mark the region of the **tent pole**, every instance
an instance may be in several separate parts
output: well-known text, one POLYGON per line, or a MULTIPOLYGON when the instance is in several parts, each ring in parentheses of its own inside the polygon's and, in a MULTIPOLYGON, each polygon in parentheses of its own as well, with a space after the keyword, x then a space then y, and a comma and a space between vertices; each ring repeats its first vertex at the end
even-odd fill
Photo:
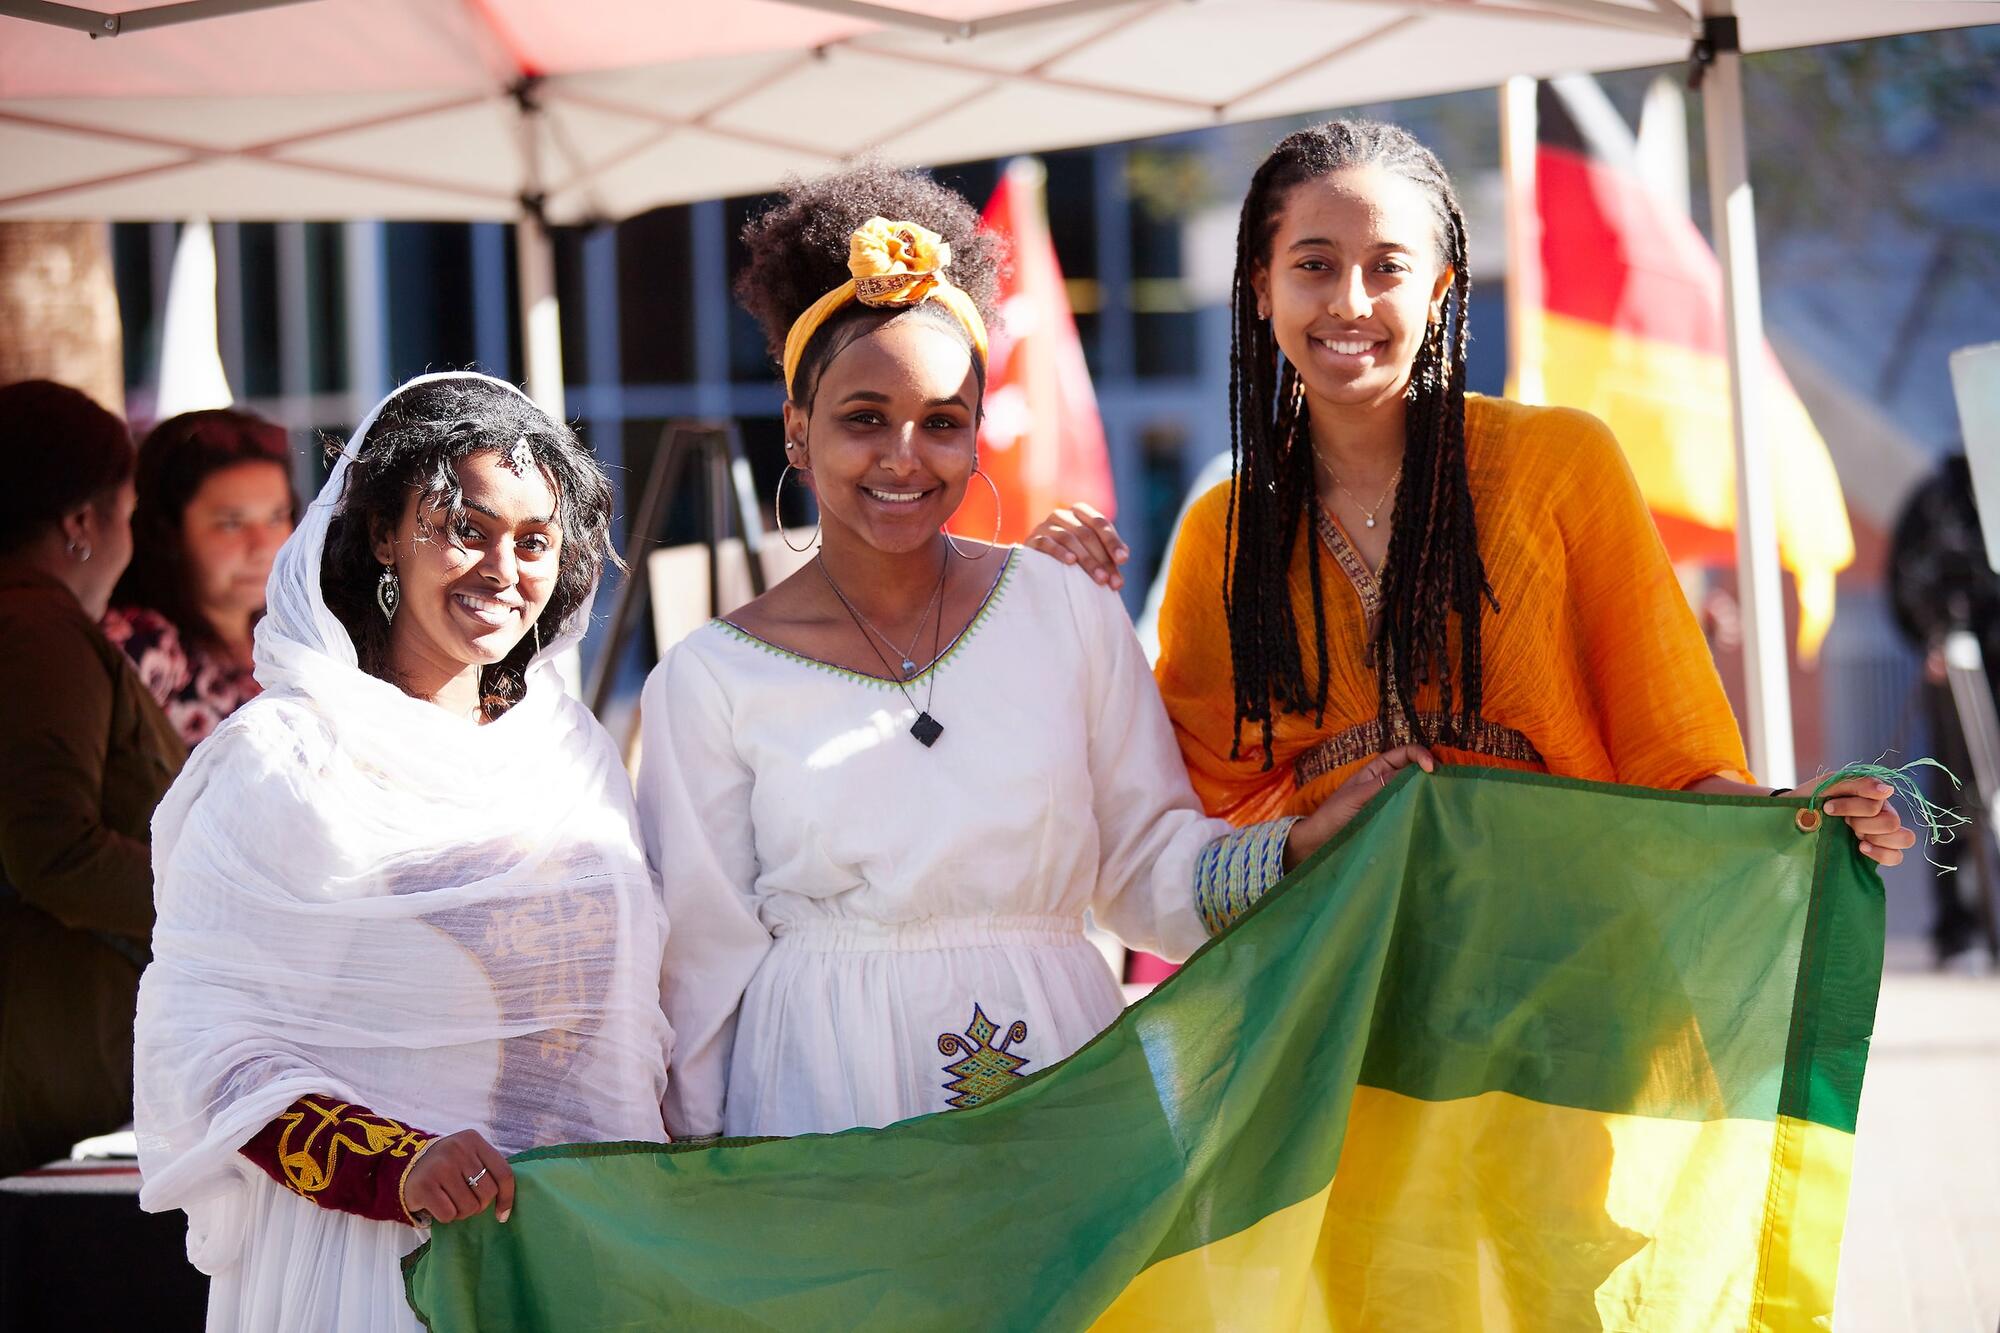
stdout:
POLYGON ((1509 78, 1500 89, 1500 127, 1507 265, 1506 282, 1508 396, 1532 405, 1546 402, 1541 365, 1543 297, 1540 221, 1536 192, 1537 110, 1538 81, 1526 75, 1509 78))
POLYGON ((1796 780, 1787 650, 1772 474, 1762 408, 1764 331, 1761 310, 1754 207, 1748 173, 1740 54, 1732 0, 1703 0, 1706 67, 1699 84, 1703 96, 1708 177, 1716 251, 1722 262, 1732 422, 1736 451, 1738 593, 1743 613, 1747 748, 1752 769, 1761 782, 1789 788, 1796 780))
POLYGON ((525 385, 530 397, 556 420, 566 419, 559 311, 555 282, 553 243, 548 227, 531 212, 516 222, 517 274, 525 385))

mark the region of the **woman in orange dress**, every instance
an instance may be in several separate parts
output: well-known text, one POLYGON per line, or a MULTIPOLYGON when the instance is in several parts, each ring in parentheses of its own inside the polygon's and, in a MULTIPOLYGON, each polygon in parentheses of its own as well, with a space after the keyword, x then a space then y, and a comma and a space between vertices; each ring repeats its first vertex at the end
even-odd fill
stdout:
MULTIPOLYGON (((1758 795, 1719 677, 1624 457, 1606 427, 1587 414, 1465 394, 1468 274, 1465 221, 1438 159, 1400 127, 1335 120, 1287 136, 1256 171, 1240 216, 1232 320, 1232 481, 1197 499, 1177 536, 1160 621, 1159 682, 1196 790, 1209 811, 1241 824, 1308 810, 1377 753, 1414 742, 1440 759, 1676 790, 1758 795)), ((1831 788, 1825 811, 1850 821, 1865 856, 1892 865, 1913 842, 1877 779, 1857 777, 1831 788)), ((1065 510, 1044 523, 1028 544, 1111 578, 1120 542, 1103 520, 1065 510)))

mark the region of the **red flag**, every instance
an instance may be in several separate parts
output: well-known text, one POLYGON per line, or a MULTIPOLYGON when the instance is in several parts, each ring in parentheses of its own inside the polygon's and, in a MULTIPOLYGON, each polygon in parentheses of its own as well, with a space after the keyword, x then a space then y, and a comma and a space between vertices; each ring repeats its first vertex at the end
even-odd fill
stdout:
MULTIPOLYGON (((1032 158, 1011 161, 983 214, 983 226, 1009 239, 1012 262, 1000 285, 1000 320, 992 332, 980 443, 980 467, 992 481, 1000 501, 999 542, 1018 543, 1055 507, 1077 501, 1088 502, 1109 516, 1115 512, 1115 500, 1104 434, 1089 373, 1047 223, 1043 167, 1032 158)), ((984 540, 994 536, 995 519, 983 487, 975 482, 949 528, 956 534, 984 540)))

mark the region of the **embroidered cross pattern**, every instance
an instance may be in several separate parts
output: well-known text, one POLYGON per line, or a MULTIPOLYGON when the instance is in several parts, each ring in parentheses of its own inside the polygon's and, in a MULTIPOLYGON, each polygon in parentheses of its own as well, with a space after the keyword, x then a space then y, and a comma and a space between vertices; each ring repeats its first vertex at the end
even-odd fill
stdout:
POLYGON ((973 1018, 962 1036, 950 1031, 939 1036, 937 1046, 943 1055, 961 1057, 943 1070, 954 1078, 943 1087, 952 1094, 947 1104, 956 1110, 980 1105, 1026 1076, 1019 1071, 1029 1060, 1011 1052, 1009 1048, 1027 1038, 1026 1022, 1016 1019, 997 1043, 994 1039, 1000 1031, 975 1003, 973 1018))
POLYGON ((350 1113, 350 1104, 340 1102, 329 1107, 307 1098, 296 1104, 304 1110, 288 1111, 278 1118, 285 1126, 278 1145, 278 1160, 287 1184, 296 1192, 308 1197, 323 1192, 332 1184, 340 1159, 345 1155, 377 1156, 386 1153, 393 1158, 405 1158, 428 1141, 429 1136, 387 1118, 363 1112, 350 1113))

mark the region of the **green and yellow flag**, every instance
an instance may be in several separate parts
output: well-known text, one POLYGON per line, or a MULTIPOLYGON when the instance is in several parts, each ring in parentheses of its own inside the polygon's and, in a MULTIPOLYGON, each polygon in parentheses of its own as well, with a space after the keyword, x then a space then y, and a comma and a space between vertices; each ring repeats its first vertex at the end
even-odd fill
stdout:
POLYGON ((1663 793, 1512 773, 1408 770, 1334 843, 1087 1047, 983 1104, 874 1131, 702 1145, 570 1145, 520 1154, 514 1218, 445 1225, 406 1264, 410 1301, 432 1329, 838 1329, 1795 1330, 1829 1324, 1859 1094, 1881 973, 1881 883, 1839 821, 1820 821, 1799 802, 1663 793))

